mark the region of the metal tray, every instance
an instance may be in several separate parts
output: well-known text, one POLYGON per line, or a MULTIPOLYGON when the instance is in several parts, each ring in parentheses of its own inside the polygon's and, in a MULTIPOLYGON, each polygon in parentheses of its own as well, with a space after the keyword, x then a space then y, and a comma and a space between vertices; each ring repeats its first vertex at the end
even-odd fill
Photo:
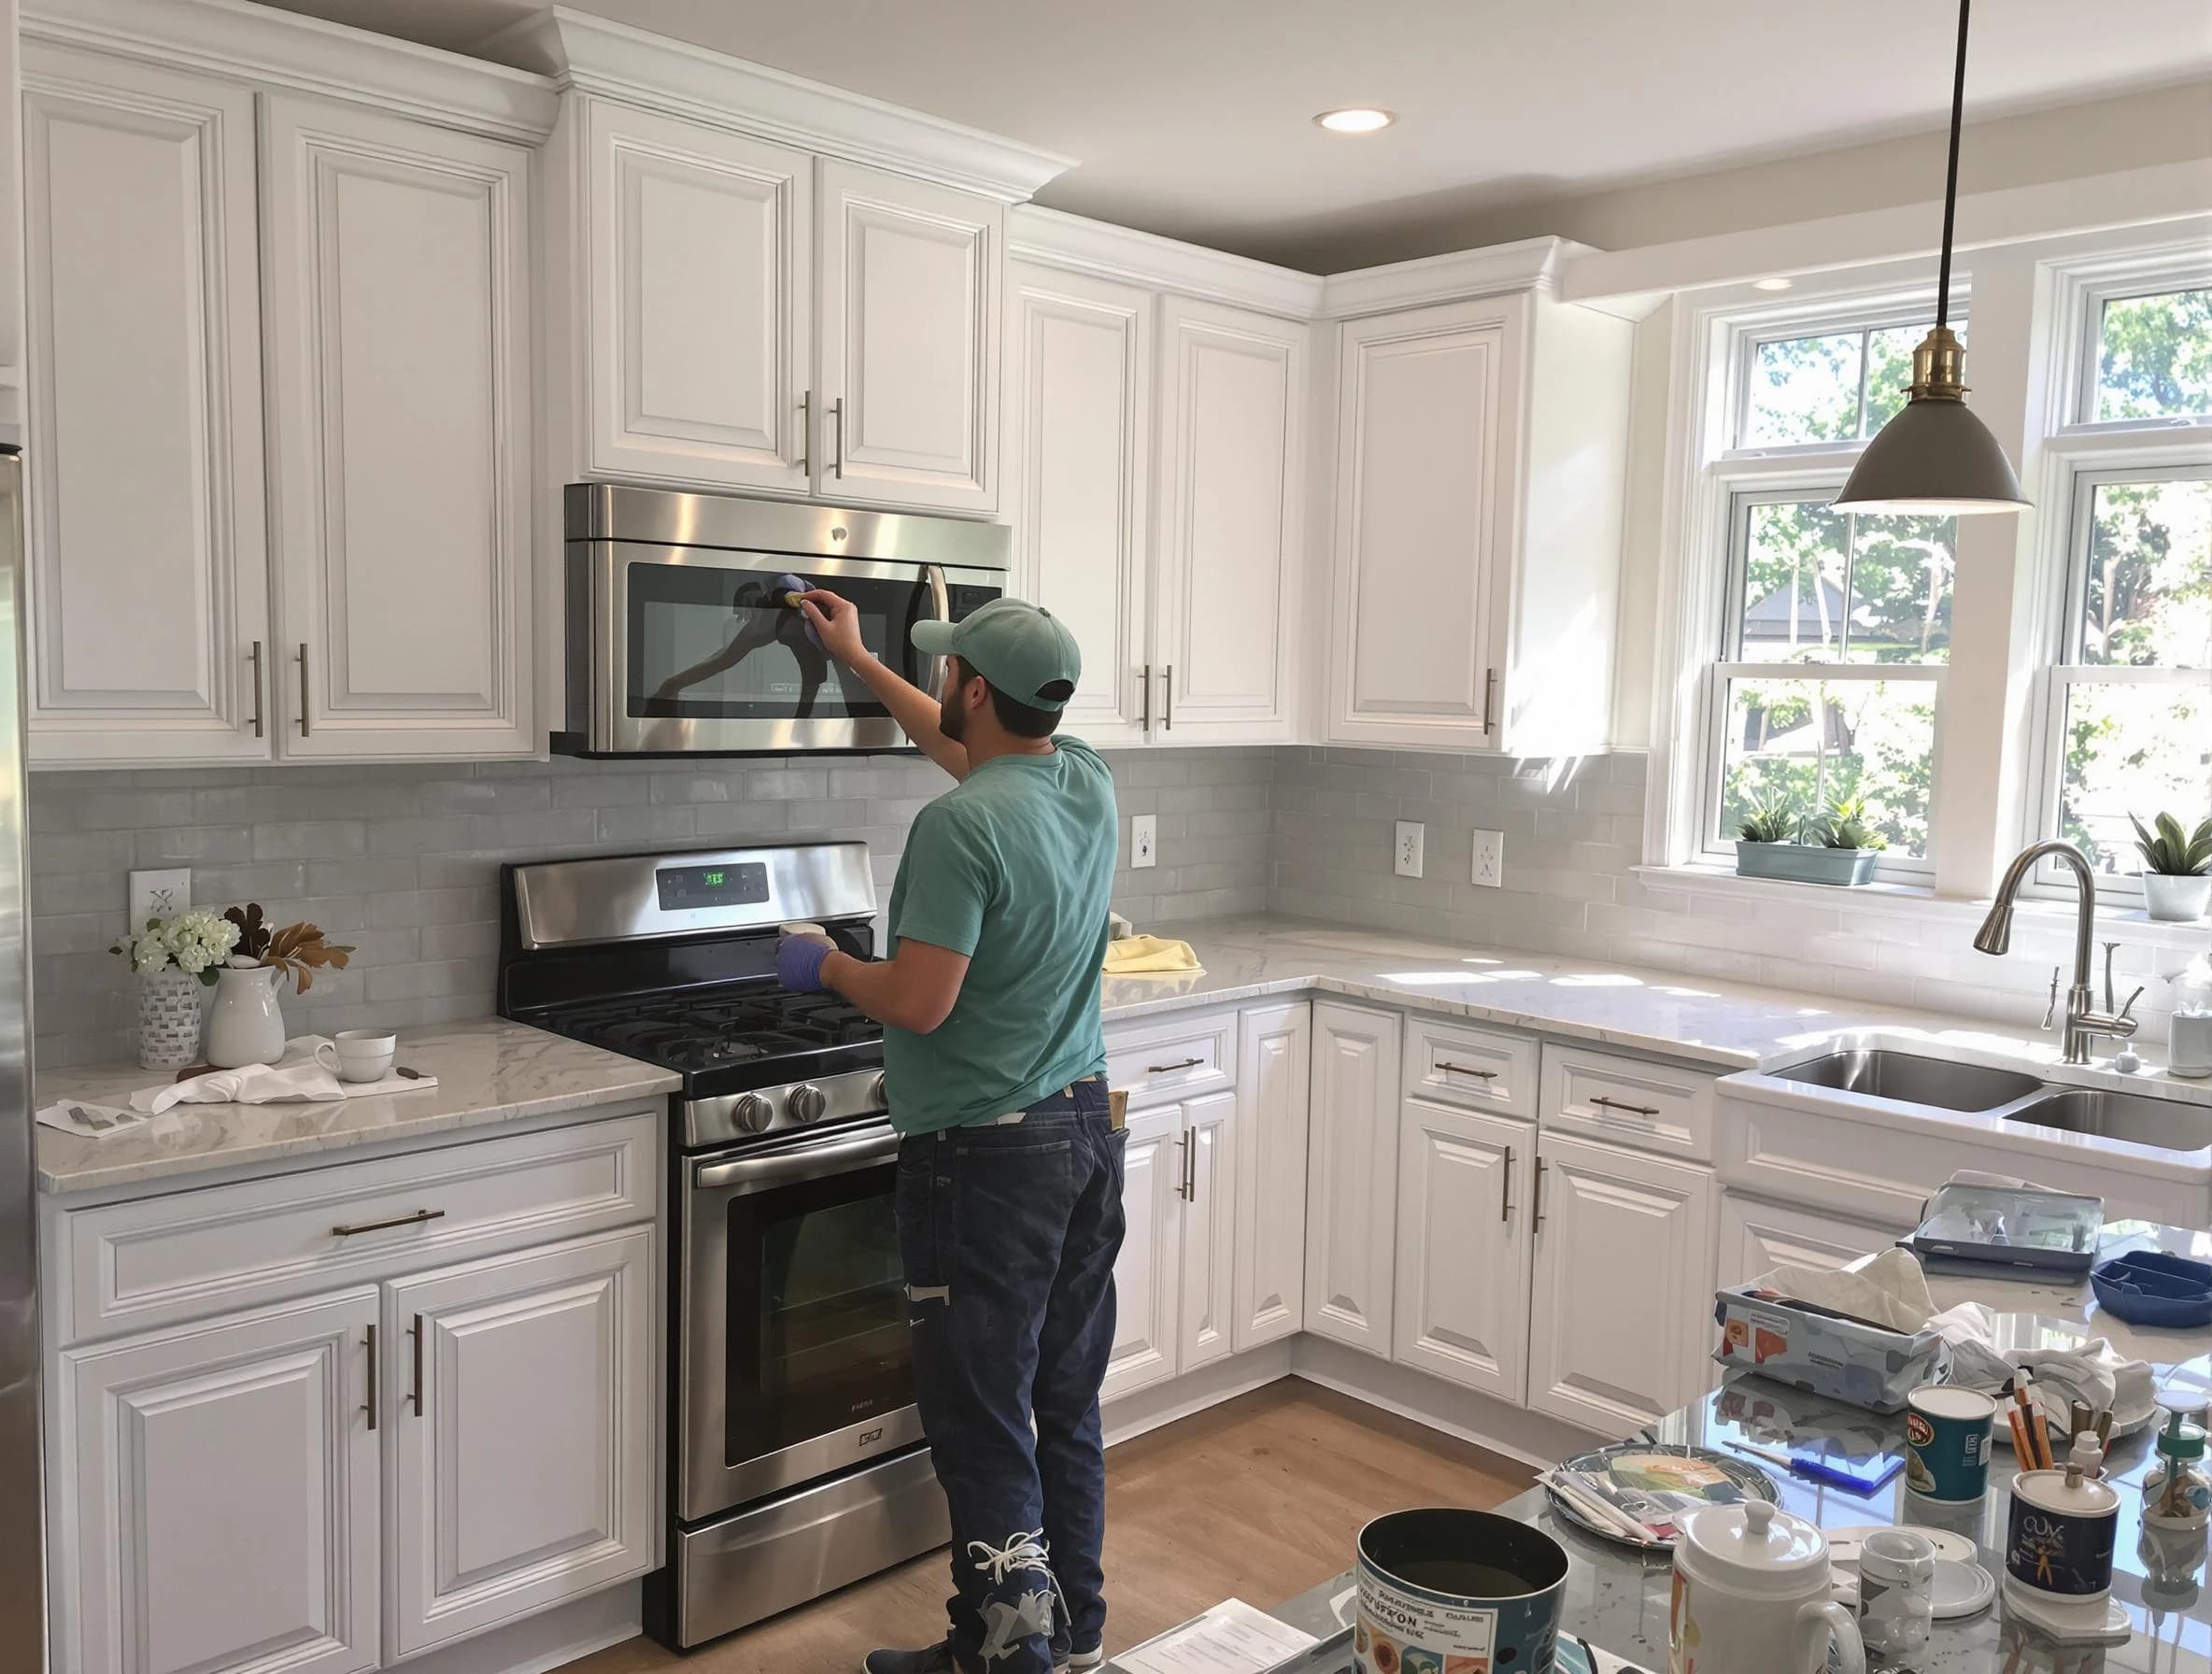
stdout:
MULTIPOLYGON (((1751 1497, 1779 1503, 1780 1494, 1771 1477, 1755 1463, 1704 1447, 1624 1443, 1601 1448, 1564 1460, 1557 1469, 1613 1473, 1614 1462, 1629 1457, 1655 1456, 1692 1460, 1709 1466, 1721 1473, 1737 1489, 1737 1498, 1751 1497)), ((1671 1553, 1672 1539, 1652 1542, 1634 1539, 1586 1519, 1571 1503, 1547 1485, 1546 1491, 1555 1514, 1574 1526, 1613 1545, 1649 1553, 1671 1553)), ((1732 1499, 1715 1496, 1709 1503, 1737 1503, 1732 1499)))

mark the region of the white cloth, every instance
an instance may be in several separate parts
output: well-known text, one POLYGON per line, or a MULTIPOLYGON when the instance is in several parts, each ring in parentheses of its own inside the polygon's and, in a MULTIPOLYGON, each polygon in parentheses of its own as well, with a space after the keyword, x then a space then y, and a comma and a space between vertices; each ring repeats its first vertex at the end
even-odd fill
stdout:
POLYGON ((1779 1266, 1754 1282, 1759 1288, 1901 1332, 1918 1332, 1936 1313, 1921 1265, 1911 1252, 1893 1246, 1841 1271, 1792 1265, 1779 1266))
POLYGON ((2092 1338, 2067 1348, 2001 1348, 1997 1345, 1998 1315, 1981 1304, 1966 1301, 1933 1318, 1952 1349, 1950 1383, 1997 1395, 2023 1370, 2032 1385, 2031 1396, 2062 1431, 2070 1430, 2070 1407, 2075 1400, 2085 1401, 2093 1412, 2112 1412, 2115 1434, 2127 1434, 2148 1423, 2155 1411, 2153 1373, 2147 1363, 2123 1357, 2103 1338, 2092 1338))
POLYGON ((431 1076, 402 1076, 396 1070, 375 1083, 347 1083, 315 1058, 316 1049, 330 1043, 327 1036, 308 1035, 289 1039, 277 1063, 215 1071, 188 1080, 135 1091, 131 1096, 132 1107, 154 1114, 181 1103, 262 1103, 282 1101, 333 1101, 349 1098, 425 1090, 438 1085, 431 1076))

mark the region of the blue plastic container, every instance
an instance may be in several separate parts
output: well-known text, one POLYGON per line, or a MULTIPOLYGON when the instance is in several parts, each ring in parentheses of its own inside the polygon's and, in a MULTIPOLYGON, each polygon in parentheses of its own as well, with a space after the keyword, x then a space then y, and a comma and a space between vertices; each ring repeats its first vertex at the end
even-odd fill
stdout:
POLYGON ((2134 1251, 2094 1266, 2091 1273, 2092 1290, 2102 1307, 2122 1320, 2136 1325, 2175 1328, 2199 1328, 2212 1324, 2212 1265, 2160 1251, 2134 1251))

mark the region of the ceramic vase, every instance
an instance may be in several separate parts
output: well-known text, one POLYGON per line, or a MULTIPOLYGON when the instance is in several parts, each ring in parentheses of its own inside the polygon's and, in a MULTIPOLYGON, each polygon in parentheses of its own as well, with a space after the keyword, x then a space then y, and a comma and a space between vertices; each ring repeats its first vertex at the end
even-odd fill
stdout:
POLYGON ((139 1066, 151 1070, 175 1070, 197 1062, 201 1038, 203 986, 198 977, 173 967, 140 974, 138 981, 137 1041, 139 1066))
POLYGON ((2212 874, 2177 875, 2146 872, 2141 878, 2147 911, 2150 919, 2172 922, 2192 922, 2205 916, 2212 902, 2212 874))
POLYGON ((278 968, 249 961, 229 963, 220 972, 215 1000, 208 1013, 206 1032, 206 1057, 209 1064, 219 1069, 274 1063, 283 1056, 286 1033, 276 988, 285 973, 278 968))

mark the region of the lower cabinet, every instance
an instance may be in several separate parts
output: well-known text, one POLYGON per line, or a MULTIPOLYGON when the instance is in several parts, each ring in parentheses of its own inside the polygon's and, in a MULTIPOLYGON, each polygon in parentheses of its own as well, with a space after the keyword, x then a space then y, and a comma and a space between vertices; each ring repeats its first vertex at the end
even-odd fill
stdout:
POLYGON ((1324 1000, 1312 1004, 1313 1034, 1308 1181, 1305 1329, 1384 1357, 1391 1355, 1402 1017, 1324 1000))
POLYGON ((1183 1105, 1184 1168, 1181 1221, 1182 1244, 1177 1370, 1186 1371, 1232 1353, 1235 1292, 1237 1153, 1241 1146, 1238 1094, 1219 1092, 1183 1105))
POLYGON ((1857 1222, 1817 1210, 1774 1205, 1733 1192, 1723 1192, 1720 1201, 1715 1287, 1745 1284, 1782 1263, 1834 1270, 1895 1241, 1899 1231, 1857 1222))
POLYGON ((1302 1000, 1295 1003, 1245 1010, 1241 1020, 1238 1081, 1240 1108, 1246 1113, 1237 1148, 1233 1347, 1237 1353, 1299 1332, 1304 1320, 1312 1011, 1302 1000))
POLYGON ((1116 1263, 1116 1334, 1100 1396, 1108 1399, 1227 1355, 1234 1344, 1237 1154, 1241 1128, 1236 1093, 1221 1092, 1128 1116, 1123 1200, 1127 1227, 1122 1253, 1116 1263))
POLYGON ((1399 1139, 1394 1337, 1397 1362, 1518 1404, 1524 1397, 1530 1322, 1531 1259, 1528 1225, 1537 1143, 1535 1125, 1410 1099, 1404 1104, 1399 1139))

